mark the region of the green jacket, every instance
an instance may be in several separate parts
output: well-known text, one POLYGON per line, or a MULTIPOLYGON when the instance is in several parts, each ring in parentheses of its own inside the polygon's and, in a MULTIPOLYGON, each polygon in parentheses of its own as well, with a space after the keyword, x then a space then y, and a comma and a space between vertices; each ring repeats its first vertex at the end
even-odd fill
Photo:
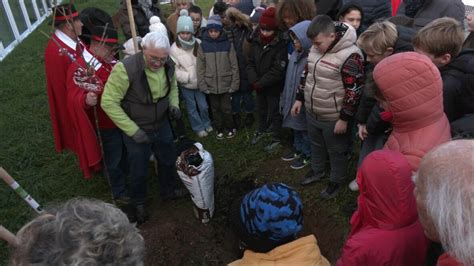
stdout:
MULTIPOLYGON (((111 73, 105 86, 101 101, 101 107, 118 127, 129 136, 133 135, 138 131, 139 127, 125 112, 121 106, 122 101, 127 93, 130 86, 129 78, 122 62, 116 64, 111 73)), ((154 102, 166 95, 167 84, 164 67, 160 68, 156 73, 145 67, 145 72, 151 91, 154 102)), ((171 83, 171 89, 168 96, 170 106, 179 107, 178 91, 177 86, 176 77, 174 74, 171 83)))

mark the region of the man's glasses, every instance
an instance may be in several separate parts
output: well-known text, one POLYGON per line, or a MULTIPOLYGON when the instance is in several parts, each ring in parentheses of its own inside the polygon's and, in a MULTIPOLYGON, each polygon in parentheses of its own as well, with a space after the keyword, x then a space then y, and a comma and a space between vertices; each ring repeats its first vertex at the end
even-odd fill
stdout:
POLYGON ((168 57, 158 57, 150 55, 147 55, 149 62, 155 64, 153 63, 157 63, 159 62, 161 64, 167 63, 166 62, 168 59, 168 57))

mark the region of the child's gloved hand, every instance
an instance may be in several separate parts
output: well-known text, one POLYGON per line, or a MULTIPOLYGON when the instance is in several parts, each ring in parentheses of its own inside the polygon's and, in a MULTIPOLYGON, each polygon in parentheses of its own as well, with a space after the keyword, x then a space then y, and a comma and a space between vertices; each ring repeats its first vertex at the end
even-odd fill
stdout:
POLYGON ((259 93, 263 91, 263 87, 260 85, 259 85, 255 82, 251 84, 251 86, 252 90, 257 91, 255 92, 259 93))

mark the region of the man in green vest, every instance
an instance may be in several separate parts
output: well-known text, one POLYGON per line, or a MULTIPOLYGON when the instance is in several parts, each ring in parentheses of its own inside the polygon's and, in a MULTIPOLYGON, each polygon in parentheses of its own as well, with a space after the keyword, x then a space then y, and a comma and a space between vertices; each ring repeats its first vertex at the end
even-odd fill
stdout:
POLYGON ((178 92, 174 64, 168 56, 170 47, 168 37, 159 32, 150 32, 142 40, 143 51, 125 59, 114 67, 105 86, 101 104, 102 108, 113 121, 123 132, 124 142, 127 149, 130 179, 130 197, 135 209, 136 219, 139 224, 144 222, 149 218, 145 206, 147 191, 146 179, 150 154, 151 150, 158 160, 160 190, 162 199, 167 200, 174 198, 176 150, 173 141, 173 136, 168 116, 174 119, 180 118, 178 92))

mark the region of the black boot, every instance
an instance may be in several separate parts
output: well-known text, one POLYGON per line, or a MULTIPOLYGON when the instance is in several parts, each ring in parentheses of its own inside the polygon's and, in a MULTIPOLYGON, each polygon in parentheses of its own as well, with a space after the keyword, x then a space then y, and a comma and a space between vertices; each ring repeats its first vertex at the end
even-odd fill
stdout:
POLYGON ((138 225, 142 224, 148 220, 149 218, 148 212, 144 204, 140 205, 136 205, 135 207, 136 213, 136 220, 138 225))
POLYGON ((113 203, 120 209, 125 213, 130 223, 133 223, 137 222, 135 207, 131 204, 130 199, 129 197, 122 196, 124 197, 115 198, 113 199, 113 203))
POLYGON ((236 129, 240 129, 241 125, 241 118, 239 113, 236 113, 232 115, 233 117, 234 124, 236 129))
POLYGON ((244 123, 245 127, 249 128, 252 127, 255 120, 253 113, 247 113, 245 118, 244 123))

